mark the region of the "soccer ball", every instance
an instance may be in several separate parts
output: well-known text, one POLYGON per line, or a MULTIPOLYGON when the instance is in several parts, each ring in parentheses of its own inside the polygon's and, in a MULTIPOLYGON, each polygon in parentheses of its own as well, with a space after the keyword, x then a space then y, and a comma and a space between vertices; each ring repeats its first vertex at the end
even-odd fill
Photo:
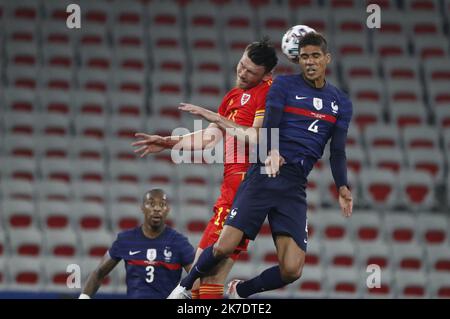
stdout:
POLYGON ((281 48, 283 53, 290 61, 294 63, 298 63, 298 47, 300 39, 306 34, 312 32, 316 32, 315 30, 305 25, 297 25, 292 27, 284 34, 282 39, 281 48))

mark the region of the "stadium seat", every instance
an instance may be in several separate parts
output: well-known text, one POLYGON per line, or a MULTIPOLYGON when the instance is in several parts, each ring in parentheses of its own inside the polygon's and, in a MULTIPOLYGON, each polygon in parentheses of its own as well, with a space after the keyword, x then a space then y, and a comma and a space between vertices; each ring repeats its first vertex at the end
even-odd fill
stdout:
POLYGON ((383 124, 379 125, 374 125, 369 127, 364 131, 364 135, 367 147, 375 148, 378 147, 384 147, 399 148, 401 144, 400 143, 400 132, 398 127, 393 125, 388 125, 383 124))
MULTIPOLYGON (((225 31, 224 34, 225 38, 228 36, 232 36, 235 34, 246 31, 255 31, 256 21, 255 13, 247 3, 231 3, 224 6, 220 10, 220 15, 221 25, 225 31)), ((252 37, 248 39, 255 38, 252 37)))
MULTIPOLYGON (((406 33, 406 26, 404 21, 405 13, 404 11, 394 8, 391 10, 385 10, 383 13, 383 19, 381 19, 381 28, 378 30, 384 35, 388 34, 393 35, 404 36, 406 33)), ((371 3, 375 3, 372 0, 371 3)))
POLYGON ((293 11, 293 21, 295 25, 300 20, 302 24, 307 25, 315 30, 324 34, 330 34, 332 29, 331 28, 331 10, 325 7, 320 7, 316 5, 315 6, 305 7, 300 7, 294 10, 293 11))
POLYGON ((340 61, 342 69, 342 74, 345 82, 348 83, 350 79, 377 79, 379 75, 378 68, 378 61, 376 57, 362 55, 364 56, 346 57, 342 58, 340 61))
POLYGON ((112 207, 120 203, 128 203, 133 204, 137 207, 139 206, 142 200, 142 197, 139 186, 133 183, 111 183, 109 186, 109 202, 112 207))
POLYGON ((39 110, 36 100, 36 92, 33 90, 22 88, 15 88, 11 87, 9 88, 5 88, 3 95, 4 99, 5 106, 4 110, 9 111, 13 114, 16 114, 16 112, 22 112, 27 113, 39 110))
POLYGON ((70 145, 70 158, 75 159, 87 159, 85 160, 91 159, 96 160, 104 159, 106 156, 105 144, 102 140, 91 137, 79 136, 72 139, 70 145))
POLYGON ((108 6, 107 2, 102 0, 102 1, 93 2, 91 1, 81 1, 81 5, 83 9, 82 12, 83 12, 82 19, 90 23, 104 25, 106 25, 112 21, 110 21, 112 13, 111 6, 108 6))
POLYGON ((355 267, 342 268, 340 267, 329 267, 326 271, 326 283, 328 287, 328 298, 358 298, 361 293, 359 283, 359 278, 357 270, 355 267))
POLYGON ((77 72, 77 79, 79 88, 88 91, 93 91, 102 93, 107 91, 111 87, 110 80, 110 76, 111 78, 110 72, 100 69, 83 68, 79 68, 77 72))
POLYGON ((43 239, 44 243, 45 251, 49 256, 60 257, 73 257, 78 255, 78 239, 76 234, 73 230, 69 229, 59 230, 61 229, 55 230, 47 229, 43 234, 43 239))
POLYGON ((290 19, 290 9, 286 6, 273 3, 266 6, 258 8, 256 11, 258 24, 261 35, 265 34, 269 31, 277 31, 281 34, 287 30, 291 26, 290 19))
POLYGON ((440 272, 449 273, 450 271, 450 248, 445 243, 442 245, 429 245, 425 246, 426 248, 426 252, 428 269, 436 272, 440 272))
POLYGON ((350 234, 350 238, 356 240, 360 242, 370 242, 383 239, 383 230, 381 226, 381 219, 379 215, 376 211, 370 210, 354 210, 352 217, 349 222, 350 234))
POLYGON ((32 42, 36 42, 37 38, 36 30, 36 26, 35 22, 31 21, 22 21, 19 23, 14 23, 14 19, 10 17, 3 20, 3 25, 5 32, 5 40, 9 43, 28 43, 32 44, 32 42))
POLYGON ((26 200, 3 200, 2 206, 3 222, 4 227, 11 230, 24 229, 28 229, 36 226, 36 220, 34 212, 34 206, 33 202, 26 200))
POLYGON ((35 118, 38 122, 36 124, 38 133, 47 136, 57 136, 66 137, 70 134, 70 130, 71 120, 68 116, 60 114, 55 114, 49 113, 51 114, 41 114, 35 118))
POLYGON ((172 2, 151 2, 147 7, 147 11, 149 18, 149 23, 151 27, 163 25, 161 26, 167 26, 178 27, 181 25, 181 21, 182 17, 180 7, 176 3, 172 2))
POLYGON ((66 44, 61 44, 49 44, 43 47, 43 62, 45 66, 49 67, 70 68, 75 65, 75 56, 74 52, 71 47, 66 44))
POLYGON ((384 209, 396 206, 398 198, 397 197, 397 182, 395 177, 388 170, 370 169, 366 169, 361 172, 359 177, 360 177, 362 195, 362 199, 366 205, 376 208, 384 209))
POLYGON ((112 235, 108 232, 104 230, 97 230, 93 231, 89 230, 87 231, 83 231, 79 232, 79 236, 81 240, 81 247, 83 256, 88 257, 86 256, 95 257, 103 257, 106 252, 111 246, 114 239, 112 235))
POLYGON ((93 233, 100 231, 106 227, 106 210, 104 206, 97 203, 80 202, 76 203, 72 206, 72 217, 75 225, 77 229, 89 231, 93 233))
POLYGON ((12 87, 29 89, 33 89, 37 88, 38 84, 38 68, 35 66, 25 66, 13 65, 9 64, 6 69, 6 77, 8 86, 12 87))
MULTIPOLYGON (((312 267, 318 266, 322 264, 324 258, 322 246, 322 241, 319 240, 319 238, 314 238, 308 242, 307 246, 307 250, 305 258, 305 267, 311 266, 312 267)), ((309 229, 308 238, 311 238, 310 233, 311 225, 308 226, 309 229)))
POLYGON ((35 142, 29 138, 21 135, 12 135, 8 136, 3 137, 4 154, 12 158, 21 158, 30 159, 37 158, 38 154, 37 147, 35 142))
POLYGON ((403 129, 402 133, 403 141, 403 145, 404 149, 426 149, 430 151, 438 151, 439 147, 439 133, 435 127, 429 126, 423 126, 419 127, 407 127, 403 129))
POLYGON ((37 46, 37 42, 23 43, 17 42, 19 43, 9 43, 6 47, 6 58, 8 62, 8 65, 11 65, 27 67, 38 65, 39 61, 39 58, 37 46))
POLYGON ((383 59, 382 67, 384 78, 391 80, 420 80, 419 65, 420 65, 419 58, 406 56, 398 57, 393 56, 383 59))
POLYGON ((392 57, 398 57, 407 56, 409 51, 408 50, 408 43, 406 37, 398 37, 397 35, 385 34, 377 33, 379 34, 375 34, 373 41, 373 46, 374 52, 377 56, 381 58, 392 57))
MULTIPOLYGON (((6 262, 5 258, 1 257, 0 258, 0 283, 2 287, 1 290, 3 292, 8 289, 10 280, 9 275, 7 271, 6 262)), ((1 244, 1 239, 0 241, 0 246, 1 244)))
POLYGON ((203 49, 218 50, 220 42, 219 43, 218 33, 216 29, 212 28, 207 28, 199 26, 191 25, 187 29, 187 46, 188 50, 199 49, 203 49))
POLYGON ((418 225, 419 241, 425 243, 429 246, 434 245, 438 245, 447 243, 449 238, 448 224, 448 220, 446 216, 442 214, 434 214, 431 212, 423 212, 418 216, 417 223, 418 225))
POLYGON ((131 71, 139 71, 144 72, 149 69, 146 53, 144 49, 138 48, 124 47, 120 47, 115 50, 113 58, 113 64, 115 68, 122 69, 126 71, 130 70, 131 71))
POLYGON ((78 91, 73 91, 72 95, 74 108, 73 113, 75 115, 89 114, 96 115, 107 114, 107 109, 108 109, 106 96, 100 92, 80 90, 78 91))
POLYGON ((109 177, 112 182, 129 182, 138 183, 141 181, 144 164, 136 161, 122 160, 111 160, 109 164, 109 177))
POLYGON ((435 0, 412 0, 405 4, 405 8, 407 12, 411 14, 412 13, 416 14, 422 12, 422 11, 429 12, 433 12, 437 13, 440 10, 439 1, 435 0))
POLYGON ((324 239, 338 241, 343 240, 348 236, 347 229, 347 223, 345 219, 341 214, 340 210, 329 209, 331 210, 323 210, 319 212, 314 213, 314 221, 316 225, 317 229, 316 229, 318 237, 324 239))
POLYGON ((324 277, 325 277, 323 269, 319 266, 304 266, 301 278, 293 284, 291 285, 292 297, 295 298, 324 298, 326 293, 324 285, 324 277))
POLYGON ((145 47, 146 43, 145 38, 145 34, 143 28, 139 26, 129 25, 119 25, 119 24, 112 27, 112 39, 115 49, 116 53, 122 50, 127 49, 133 49, 139 52, 145 53, 145 47))
POLYGON ((140 2, 131 1, 122 1, 113 3, 112 22, 120 25, 128 25, 143 26, 144 22, 144 5, 140 2))
MULTIPOLYGON (((72 265, 80 266, 78 260, 74 258, 66 257, 47 257, 42 263, 44 275, 46 279, 46 284, 44 289, 47 292, 70 293, 74 291, 68 286, 68 280, 71 279, 71 272, 73 273, 73 269, 68 267, 72 265)), ((76 281, 69 281, 75 285, 76 281)))
POLYGON ((351 170, 357 175, 361 170, 363 168, 367 166, 367 160, 366 155, 362 148, 358 147, 347 147, 346 151, 347 163, 347 167, 351 170))
POLYGON ((135 132, 142 132, 144 127, 143 124, 143 120, 139 117, 126 117, 119 115, 113 115, 108 119, 109 136, 114 138, 127 139, 134 139, 135 132))
POLYGON ((130 144, 130 140, 122 138, 116 139, 118 138, 110 138, 106 140, 106 147, 107 151, 106 152, 109 156, 110 159, 125 160, 133 161, 139 158, 134 151, 130 144))
POLYGON ((137 94, 142 94, 146 88, 147 85, 146 80, 146 76, 145 72, 133 70, 126 70, 122 69, 120 70, 116 69, 112 71, 112 79, 111 86, 113 90, 137 94))
POLYGON ((426 172, 406 169, 401 171, 398 177, 399 179, 399 194, 402 200, 404 207, 411 210, 416 211, 423 209, 430 209, 434 208, 436 204, 435 193, 435 184, 431 175, 426 172))
POLYGON ((182 204, 180 207, 181 211, 177 219, 178 219, 177 224, 183 229, 187 232, 202 232, 204 231, 211 216, 211 210, 208 206, 204 205, 188 204, 182 204))
POLYGON ((26 229, 19 229, 9 230, 9 238, 10 250, 12 255, 25 256, 31 256, 35 257, 39 256, 43 253, 42 240, 42 235, 40 231, 36 228, 31 227, 26 229))
POLYGON ((428 101, 429 105, 436 111, 440 110, 441 106, 448 106, 448 105, 450 101, 450 95, 448 92, 448 85, 449 84, 444 81, 440 82, 432 81, 434 82, 429 82, 425 84, 427 85, 428 101))
POLYGON ((415 218, 411 214, 399 212, 389 212, 384 219, 384 227, 388 241, 392 241, 394 243, 404 243, 402 244, 411 243, 415 243, 417 238, 417 234, 415 232, 417 223, 415 218))
POLYGON ((41 161, 41 167, 40 169, 42 178, 49 180, 57 181, 61 181, 67 183, 71 182, 74 177, 74 168, 73 164, 70 160, 66 159, 46 159, 45 161, 41 161))
POLYGON ((37 189, 38 198, 42 201, 46 201, 50 202, 55 201, 64 202, 68 202, 72 200, 72 194, 71 185, 65 182, 56 180, 44 180, 39 182, 37 189))
POLYGON ((420 102, 423 100, 422 87, 420 83, 416 80, 389 80, 387 84, 388 96, 388 101, 390 105, 390 110, 395 110, 396 103, 403 102, 420 102))
POLYGON ((450 127, 450 109, 445 107, 440 107, 435 109, 435 113, 436 123, 437 126, 442 129, 446 129, 450 127))
POLYGON ((429 155, 429 151, 420 149, 411 149, 406 152, 406 156, 409 167, 416 170, 425 172, 431 174, 435 181, 439 182, 443 180, 444 176, 444 160, 442 152, 435 152, 431 158, 429 155))
POLYGON ((396 294, 397 298, 405 299, 408 298, 427 298, 428 296, 427 280, 426 275, 423 271, 405 270, 398 270, 395 274, 395 278, 396 294))
POLYGON ((448 45, 448 41, 444 35, 435 35, 432 37, 425 35, 424 36, 416 37, 414 41, 414 46, 415 50, 414 51, 416 56, 424 60, 431 58, 443 58, 448 57, 449 52, 448 45))
POLYGON ((77 42, 78 48, 89 46, 99 47, 108 45, 108 34, 106 25, 95 23, 84 23, 83 27, 82 27, 77 35, 77 42))
POLYGON ((358 262, 364 269, 368 266, 373 264, 379 266, 383 270, 392 268, 391 253, 390 248, 387 243, 383 240, 374 240, 376 241, 364 242, 357 242, 357 256, 358 262))
POLYGON ((2 176, 11 180, 24 181, 31 182, 36 179, 37 175, 36 162, 30 159, 9 157, 5 157, 1 160, 4 164, 1 169, 2 171, 2 176))
POLYGON ((364 80, 360 79, 358 80, 353 80, 348 83, 349 87, 351 100, 356 104, 362 102, 370 102, 382 104, 385 100, 384 89, 382 85, 379 81, 366 79, 364 80))
POLYGON ((354 245, 350 240, 346 239, 335 241, 335 239, 328 239, 323 242, 324 252, 324 260, 325 264, 334 267, 341 267, 345 268, 355 266, 355 249, 354 245))
POLYGON ((138 205, 127 203, 118 203, 114 205, 111 205, 111 222, 113 231, 117 232, 136 227, 138 226, 143 218, 138 205))
MULTIPOLYGON (((66 28, 60 28, 61 21, 56 20, 52 20, 50 16, 46 16, 49 17, 41 22, 41 36, 44 46, 51 45, 67 45, 68 49, 72 46, 70 45, 75 42, 76 37, 72 29, 66 28)), ((63 7, 61 13, 65 14, 64 20, 67 20, 66 6, 63 7)), ((70 5, 70 1, 57 1, 56 4, 62 4, 65 2, 70 5)), ((45 7, 48 4, 44 4, 45 7)))
POLYGON ((0 189, 3 197, 3 201, 14 200, 29 201, 33 201, 36 195, 35 192, 35 184, 27 181, 18 181, 3 179, 0 184, 0 189))
POLYGON ((74 121, 75 131, 77 136, 81 136, 93 138, 102 139, 105 137, 106 125, 106 116, 102 115, 92 114, 80 114, 74 117, 74 121))
POLYGON ((166 26, 160 25, 162 26, 155 26, 150 29, 150 37, 151 45, 153 52, 155 52, 160 49, 166 49, 181 50, 183 47, 183 40, 182 42, 183 37, 181 32, 181 28, 174 26, 166 26))
POLYGON ((87 202, 101 203, 106 203, 106 192, 104 184, 96 181, 77 181, 72 184, 74 193, 74 200, 78 201, 87 202))
POLYGON ((64 159, 69 158, 70 145, 71 141, 68 137, 62 136, 54 136, 48 135, 50 136, 42 136, 37 139, 38 152, 40 155, 42 160, 55 159, 64 159))
POLYGON ((186 95, 187 91, 184 77, 182 73, 178 72, 170 71, 172 72, 164 71, 156 71, 152 73, 151 85, 151 89, 153 94, 178 94, 184 99, 186 95))
POLYGON ((433 298, 446 298, 446 299, 450 298, 450 274, 443 273, 431 272, 429 275, 428 285, 430 293, 430 297, 433 298))
POLYGON ((134 94, 126 92, 112 92, 108 95, 111 102, 111 110, 113 114, 117 114, 123 116, 142 116, 145 111, 145 100, 143 95, 134 94))
POLYGON ((360 288, 363 293, 362 298, 373 299, 390 299, 394 298, 395 294, 394 285, 394 276, 390 270, 384 269, 381 273, 381 278, 380 286, 368 287, 368 280, 371 273, 370 271, 362 272, 360 282, 360 288))
POLYGON ((392 259, 393 265, 395 269, 412 270, 426 270, 425 266, 424 257, 424 253, 422 245, 417 245, 417 243, 403 244, 392 243, 392 259))
POLYGON ((258 236, 253 245, 252 250, 254 252, 254 256, 253 260, 258 264, 262 263, 271 264, 277 263, 278 259, 273 238, 270 236, 258 236))
POLYGON ((38 213, 40 224, 41 229, 46 230, 46 229, 50 230, 69 229, 72 225, 72 208, 69 203, 61 202, 54 202, 40 201, 38 205, 38 213))
POLYGON ((70 114, 72 111, 72 96, 65 91, 56 89, 41 89, 38 94, 38 98, 40 106, 42 111, 49 113, 53 113, 70 114))
POLYGON ((43 284, 45 280, 43 273, 42 261, 40 258, 24 257, 13 256, 6 261, 7 272, 9 273, 11 280, 9 287, 10 290, 17 291, 39 291, 43 288, 43 284))
POLYGON ((100 182, 106 180, 106 171, 104 166, 104 162, 102 160, 90 159, 81 159, 77 160, 73 163, 74 171, 74 179, 85 181, 95 181, 100 182))
POLYGON ((431 83, 440 82, 446 82, 450 80, 450 62, 445 58, 439 58, 437 59, 428 59, 423 62, 423 69, 426 81, 431 83))
POLYGON ((342 10, 333 10, 333 24, 332 28, 336 33, 357 34, 365 34, 366 30, 366 22, 365 16, 360 14, 360 8, 350 8, 342 10))
MULTIPOLYGON (((396 102, 395 98, 390 100, 390 111, 392 122, 397 124, 398 128, 417 127, 426 124, 428 116, 427 111, 425 107, 419 103, 410 102, 406 101, 401 101, 396 102)), ((403 94, 402 92, 398 92, 399 94, 403 94)), ((414 98, 413 95, 411 95, 411 98, 414 98)), ((404 92, 408 95, 409 93, 404 92)))
POLYGON ((372 148, 368 150, 368 157, 370 164, 373 169, 383 169, 390 170, 394 173, 398 173, 401 169, 405 167, 404 159, 404 155, 401 149, 394 148, 388 147, 378 147, 376 148, 372 148))
POLYGON ((408 34, 411 38, 419 37, 424 36, 432 36, 432 37, 441 35, 443 32, 443 21, 441 21, 440 16, 433 12, 427 12, 416 12, 413 14, 406 15, 406 22, 408 34))

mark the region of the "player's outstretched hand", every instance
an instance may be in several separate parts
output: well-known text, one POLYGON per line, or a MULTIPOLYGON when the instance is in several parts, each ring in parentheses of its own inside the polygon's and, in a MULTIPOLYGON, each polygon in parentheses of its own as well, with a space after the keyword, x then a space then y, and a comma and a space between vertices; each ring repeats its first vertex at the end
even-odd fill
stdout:
POLYGON ((268 177, 276 177, 279 173, 280 168, 285 162, 284 158, 279 154, 278 150, 271 150, 269 154, 269 155, 265 161, 265 166, 266 172, 268 175, 268 177))
POLYGON ((133 151, 140 155, 141 158, 151 153, 157 153, 167 148, 167 137, 163 137, 158 135, 151 135, 143 133, 136 133, 135 136, 137 138, 141 138, 137 141, 130 144, 134 147, 139 147, 133 151))
POLYGON ((341 208, 343 216, 346 217, 350 217, 352 214, 353 204, 353 200, 351 191, 349 190, 347 186, 341 186, 339 189, 339 204, 341 208))
POLYGON ((179 109, 185 112, 189 112, 189 113, 203 117, 206 120, 212 123, 216 122, 217 121, 219 116, 218 114, 207 109, 199 106, 187 103, 180 103, 179 109))

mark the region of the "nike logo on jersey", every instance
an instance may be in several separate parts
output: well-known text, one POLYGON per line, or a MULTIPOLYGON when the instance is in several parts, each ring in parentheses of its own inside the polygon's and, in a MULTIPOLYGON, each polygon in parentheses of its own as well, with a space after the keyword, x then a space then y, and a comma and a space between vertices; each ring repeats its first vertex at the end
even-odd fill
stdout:
POLYGON ((307 97, 297 96, 296 94, 296 99, 299 100, 303 100, 309 98, 307 97))
POLYGON ((130 255, 132 256, 137 254, 141 252, 139 251, 131 251, 130 249, 129 254, 130 255))

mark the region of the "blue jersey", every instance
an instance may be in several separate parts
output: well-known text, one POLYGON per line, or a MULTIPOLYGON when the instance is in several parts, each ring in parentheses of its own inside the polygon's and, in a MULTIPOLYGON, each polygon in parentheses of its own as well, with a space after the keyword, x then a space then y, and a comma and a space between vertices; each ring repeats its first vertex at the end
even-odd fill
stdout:
POLYGON ((186 237, 171 228, 166 226, 165 230, 157 237, 153 239, 146 237, 140 227, 139 227, 119 233, 117 237, 109 251, 110 257, 115 260, 124 260, 126 272, 127 296, 131 298, 165 299, 180 281, 182 272, 182 267, 191 264, 194 259, 194 249, 186 237))
POLYGON ((263 127, 279 127, 279 147, 280 153, 288 164, 302 164, 304 170, 307 175, 317 161, 322 157, 325 146, 337 127, 347 131, 352 115, 352 104, 348 97, 339 89, 328 83, 322 88, 314 88, 308 84, 301 74, 293 75, 280 75, 273 82, 266 99, 266 112, 263 127), (283 113, 275 122, 270 114, 283 113))

